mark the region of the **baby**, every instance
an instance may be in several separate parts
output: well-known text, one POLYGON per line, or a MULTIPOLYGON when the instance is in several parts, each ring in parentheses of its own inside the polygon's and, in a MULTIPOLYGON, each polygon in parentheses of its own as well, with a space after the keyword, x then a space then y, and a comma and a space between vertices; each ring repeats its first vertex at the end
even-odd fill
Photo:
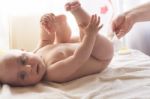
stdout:
POLYGON ((6 54, 0 57, 0 82, 16 86, 22 86, 33 85, 43 80, 45 81, 60 82, 58 83, 70 81, 78 78, 103 71, 107 67, 111 60, 113 56, 113 48, 111 42, 101 35, 98 34, 98 31, 103 27, 100 24, 100 18, 96 14, 89 16, 83 9, 78 1, 73 1, 75 2, 70 2, 65 5, 66 10, 71 12, 75 18, 79 27, 80 32, 80 36, 77 38, 71 38, 71 31, 69 26, 67 23, 65 15, 59 15, 57 16, 52 13, 42 16, 41 21, 41 36, 40 43, 36 49, 32 52, 28 52, 19 50, 11 50, 6 54))

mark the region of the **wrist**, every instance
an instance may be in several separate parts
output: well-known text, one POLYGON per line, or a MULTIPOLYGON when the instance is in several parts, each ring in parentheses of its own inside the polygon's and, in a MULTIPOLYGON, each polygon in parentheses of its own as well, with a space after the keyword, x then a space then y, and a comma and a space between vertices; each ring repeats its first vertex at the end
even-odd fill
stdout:
POLYGON ((142 8, 142 10, 140 9, 134 8, 130 10, 126 12, 125 11, 125 16, 127 16, 130 20, 130 21, 134 22, 134 23, 143 21, 143 18, 145 13, 142 8))
POLYGON ((136 13, 133 12, 135 11, 129 11, 124 13, 125 19, 126 19, 132 24, 136 24, 134 23, 138 22, 138 17, 136 13))
POLYGON ((89 31, 85 31, 84 35, 85 33, 85 36, 92 37, 96 36, 98 33, 96 32, 89 31))

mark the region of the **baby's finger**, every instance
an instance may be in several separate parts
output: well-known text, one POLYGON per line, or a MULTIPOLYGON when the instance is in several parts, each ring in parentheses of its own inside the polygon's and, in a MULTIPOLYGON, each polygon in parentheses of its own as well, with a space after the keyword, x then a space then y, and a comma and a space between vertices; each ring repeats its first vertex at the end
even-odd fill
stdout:
POLYGON ((47 25, 48 23, 48 19, 45 17, 43 17, 40 22, 43 24, 41 25, 47 25))
POLYGON ((99 26, 98 29, 99 31, 103 26, 103 24, 99 26))
POLYGON ((100 17, 99 15, 97 19, 96 25, 97 27, 100 23, 100 17))
POLYGON ((95 24, 97 20, 97 15, 95 13, 93 19, 93 24, 95 24))
POLYGON ((92 15, 88 24, 86 27, 88 27, 92 25, 94 17, 94 15, 92 15))
POLYGON ((90 20, 90 25, 94 26, 93 25, 95 26, 96 25, 97 17, 95 13, 94 16, 93 14, 90 20))
POLYGON ((49 18, 51 22, 55 22, 56 18, 55 20, 55 15, 52 13, 50 13, 49 16, 49 18))
POLYGON ((40 20, 41 23, 45 23, 45 17, 43 15, 40 20))
POLYGON ((45 25, 43 26, 47 25, 47 22, 44 21, 40 21, 41 25, 45 25))
POLYGON ((92 15, 89 23, 92 23, 94 19, 94 15, 92 15))

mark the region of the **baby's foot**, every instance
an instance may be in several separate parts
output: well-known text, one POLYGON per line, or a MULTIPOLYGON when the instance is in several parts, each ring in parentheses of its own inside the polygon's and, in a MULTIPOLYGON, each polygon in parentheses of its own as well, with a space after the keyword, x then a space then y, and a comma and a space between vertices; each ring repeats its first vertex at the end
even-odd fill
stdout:
POLYGON ((81 5, 78 1, 75 1, 71 2, 67 2, 69 3, 65 4, 65 7, 66 11, 74 11, 78 9, 78 7, 79 9, 81 5))

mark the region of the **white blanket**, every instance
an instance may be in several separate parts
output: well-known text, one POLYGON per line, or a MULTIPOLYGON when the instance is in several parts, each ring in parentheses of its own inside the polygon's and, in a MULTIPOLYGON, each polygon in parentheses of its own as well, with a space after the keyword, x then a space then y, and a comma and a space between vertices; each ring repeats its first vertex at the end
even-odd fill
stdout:
POLYGON ((133 50, 130 54, 126 55, 121 55, 115 54, 115 55, 111 63, 108 68, 101 73, 88 76, 69 82, 61 84, 49 82, 45 82, 38 84, 34 86, 26 87, 11 87, 8 85, 2 85, 0 89, 0 99, 150 99, 150 57, 147 56, 139 51, 137 51, 133 50))

